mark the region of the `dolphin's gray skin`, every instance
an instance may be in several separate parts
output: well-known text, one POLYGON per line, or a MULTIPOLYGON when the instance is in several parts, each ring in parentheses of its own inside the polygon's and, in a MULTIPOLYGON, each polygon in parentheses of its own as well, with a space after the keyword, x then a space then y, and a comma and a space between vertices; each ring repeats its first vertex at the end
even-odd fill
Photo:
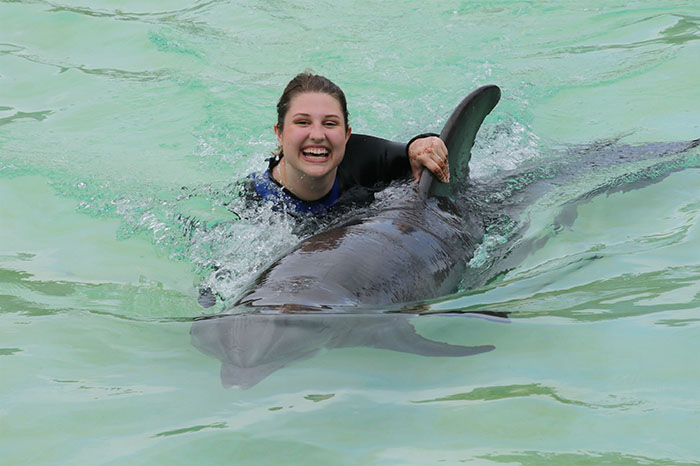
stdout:
MULTIPOLYGON (((484 86, 465 98, 452 115, 441 134, 450 154, 450 185, 438 184, 426 170, 417 188, 408 196, 389 200, 344 223, 306 239, 263 271, 238 297, 234 306, 239 313, 196 320, 191 329, 192 342, 200 351, 222 360, 221 379, 224 386, 251 387, 275 371, 293 362, 311 357, 321 348, 368 346, 428 356, 466 356, 493 350, 493 346, 457 346, 428 340, 416 334, 406 314, 383 312, 420 308, 413 302, 446 295, 456 290, 460 282, 475 286, 516 264, 534 246, 547 240, 537 238, 529 244, 518 243, 516 231, 500 251, 492 251, 494 263, 488 270, 473 270, 468 281, 463 277, 466 264, 483 238, 485 226, 498 224, 503 217, 514 218, 537 197, 560 184, 610 165, 654 159, 659 161, 639 171, 636 183, 650 182, 683 167, 674 157, 698 146, 700 141, 632 146, 596 144, 582 148, 547 165, 500 176, 494 181, 467 182, 468 164, 475 135, 484 118, 498 102, 501 91, 495 86, 484 86)), ((630 177, 607 180, 570 200, 558 222, 572 221, 577 205, 595 195, 631 187, 630 177)))
POLYGON ((273 372, 293 362, 310 358, 322 349, 362 346, 385 349, 427 356, 446 356, 457 357, 478 354, 494 349, 492 345, 472 346, 452 345, 427 339, 417 334, 405 314, 353 314, 331 313, 281 314, 265 314, 254 313, 216 316, 196 321, 191 329, 192 343, 202 352, 222 361, 221 380, 224 387, 250 388, 273 372))
MULTIPOLYGON (((404 314, 374 313, 339 313, 344 308, 390 305, 434 297, 451 292, 457 287, 466 264, 483 235, 481 219, 475 216, 468 205, 450 203, 448 189, 439 189, 431 174, 426 169, 418 186, 409 196, 376 208, 341 225, 308 238, 265 270, 240 296, 235 306, 278 311, 272 315, 254 311, 244 314, 217 316, 196 321, 191 328, 192 343, 201 351, 222 360, 221 378, 223 386, 249 388, 275 371, 294 361, 309 358, 322 348, 368 346, 428 356, 467 356, 493 350, 493 345, 459 346, 429 340, 419 336, 404 314)), ((468 163, 475 136, 483 120, 500 99, 500 88, 486 85, 466 97, 455 110, 440 135, 449 149, 452 186, 460 186, 468 172, 468 163)))
MULTIPOLYGON (((245 305, 258 308, 294 310, 314 310, 402 303, 437 297, 452 292, 457 288, 465 267, 483 236, 482 219, 477 217, 469 205, 452 203, 446 196, 450 194, 447 185, 441 186, 426 169, 417 188, 410 196, 383 208, 373 209, 336 227, 307 238, 261 273, 237 299, 235 306, 245 305)), ((455 110, 440 135, 449 150, 451 187, 458 187, 465 182, 471 150, 479 126, 500 100, 500 88, 491 85, 479 88, 464 99, 455 110)))

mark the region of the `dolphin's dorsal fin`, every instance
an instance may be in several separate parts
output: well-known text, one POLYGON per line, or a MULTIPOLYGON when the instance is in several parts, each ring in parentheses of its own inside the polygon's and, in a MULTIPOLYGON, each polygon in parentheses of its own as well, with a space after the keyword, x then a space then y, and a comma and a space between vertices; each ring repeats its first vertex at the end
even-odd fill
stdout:
POLYGON ((445 142, 449 153, 450 177, 450 184, 440 183, 429 170, 424 169, 420 179, 418 191, 423 198, 428 195, 445 196, 450 195, 450 186, 457 184, 468 176, 471 151, 477 133, 484 119, 499 102, 501 93, 500 88, 495 85, 487 85, 477 89, 464 98, 455 109, 444 126, 439 137, 445 142))

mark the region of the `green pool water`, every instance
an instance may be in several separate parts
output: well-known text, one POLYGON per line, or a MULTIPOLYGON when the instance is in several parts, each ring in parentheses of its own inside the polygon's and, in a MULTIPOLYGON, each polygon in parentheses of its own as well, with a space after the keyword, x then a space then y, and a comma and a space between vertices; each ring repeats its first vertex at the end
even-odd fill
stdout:
POLYGON ((276 144, 272 128, 277 97, 290 77, 307 67, 336 81, 347 94, 353 131, 402 141, 424 131, 438 131, 459 99, 481 84, 496 83, 503 89, 503 100, 485 122, 472 155, 472 175, 483 180, 530 164, 547 166, 568 149, 614 140, 621 144, 685 141, 700 138, 700 7, 695 1, 446 1, 428 5, 423 2, 135 1, 52 2, 0 0, 0 456, 2 464, 301 464, 305 465, 550 464, 696 464, 700 459, 700 362, 700 177, 698 148, 685 153, 676 172, 655 174, 653 183, 588 198, 577 204, 571 224, 556 223, 564 204, 602 182, 636 170, 638 166, 622 166, 567 181, 525 209, 523 240, 536 239, 538 245, 487 285, 427 302, 428 311, 483 310, 509 312, 509 322, 461 315, 420 316, 411 320, 421 336, 460 345, 494 345, 494 351, 463 358, 433 358, 369 348, 332 349, 285 367, 246 391, 222 387, 219 361, 198 351, 190 341, 191 322, 205 311, 197 304, 197 290, 217 263, 234 272, 218 291, 231 295, 261 267, 297 240, 287 219, 266 210, 256 221, 240 221, 223 205, 232 199, 231 183, 262 167, 276 144))

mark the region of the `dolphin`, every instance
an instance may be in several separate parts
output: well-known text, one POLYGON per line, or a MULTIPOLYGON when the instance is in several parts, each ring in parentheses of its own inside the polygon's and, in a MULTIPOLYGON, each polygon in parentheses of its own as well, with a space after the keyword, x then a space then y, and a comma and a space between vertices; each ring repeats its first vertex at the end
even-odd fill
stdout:
MULTIPOLYGON (((322 349, 362 346, 411 353, 424 356, 463 357, 491 351, 494 345, 461 346, 427 339, 417 334, 406 313, 368 312, 368 306, 378 306, 385 310, 388 306, 447 294, 457 287, 466 264, 483 235, 481 220, 468 208, 461 209, 449 199, 450 189, 439 187, 431 173, 425 169, 417 186, 409 196, 392 200, 305 240, 266 269, 241 293, 234 306, 239 309, 248 307, 248 312, 205 317, 194 321, 190 332, 193 345, 202 352, 221 360, 221 382, 226 387, 251 388, 272 373, 293 362, 309 358, 322 349)), ((471 148, 480 125, 500 99, 500 88, 492 85, 480 88, 468 95, 456 108, 440 135, 448 147, 452 186, 465 182, 471 148)), ((504 320, 505 313, 494 318, 504 320)))
POLYGON ((234 305, 256 308, 294 310, 317 310, 389 305, 433 298, 453 292, 458 286, 466 266, 484 233, 482 221, 468 203, 453 203, 449 196, 467 181, 469 158, 476 134, 484 119, 500 100, 501 91, 496 85, 487 85, 476 90, 463 99, 453 112, 439 135, 448 147, 451 184, 440 184, 428 170, 424 170, 417 187, 409 195, 375 207, 336 226, 305 239, 259 274, 238 297, 234 305))
MULTIPOLYGON (((363 212, 304 240, 259 273, 234 301, 235 313, 202 317, 194 321, 190 332, 193 345, 202 352, 221 360, 221 383, 227 387, 250 388, 274 372, 292 363, 311 357, 322 349, 364 346, 434 357, 463 357, 493 351, 494 345, 464 346, 429 340, 417 334, 409 319, 422 312, 425 300, 451 294, 461 285, 476 286, 515 265, 531 248, 540 247, 548 239, 537 237, 518 242, 518 232, 512 232, 507 245, 492 252, 493 261, 484 268, 473 267, 465 280, 465 269, 483 240, 486 228, 516 217, 537 197, 567 181, 612 165, 654 160, 634 176, 625 175, 594 186, 568 201, 555 223, 570 224, 575 216, 576 206, 599 194, 643 186, 689 165, 674 157, 700 145, 700 141, 624 146, 609 141, 575 149, 545 166, 500 176, 494 182, 468 179, 471 150, 480 125, 500 100, 500 89, 492 84, 477 89, 460 102, 439 134, 449 149, 450 184, 441 184, 425 169, 417 186, 381 200, 363 212)), ((489 316, 484 313, 471 313, 508 323, 507 311, 489 316)))

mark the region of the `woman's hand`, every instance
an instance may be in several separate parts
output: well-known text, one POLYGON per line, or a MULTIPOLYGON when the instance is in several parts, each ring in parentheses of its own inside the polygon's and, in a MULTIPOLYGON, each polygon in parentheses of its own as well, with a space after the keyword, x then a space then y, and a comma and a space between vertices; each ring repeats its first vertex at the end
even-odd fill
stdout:
POLYGON ((411 143, 408 149, 409 161, 414 179, 417 183, 424 167, 428 169, 435 174, 440 182, 449 183, 448 150, 444 143, 439 137, 433 136, 417 139, 411 143))

